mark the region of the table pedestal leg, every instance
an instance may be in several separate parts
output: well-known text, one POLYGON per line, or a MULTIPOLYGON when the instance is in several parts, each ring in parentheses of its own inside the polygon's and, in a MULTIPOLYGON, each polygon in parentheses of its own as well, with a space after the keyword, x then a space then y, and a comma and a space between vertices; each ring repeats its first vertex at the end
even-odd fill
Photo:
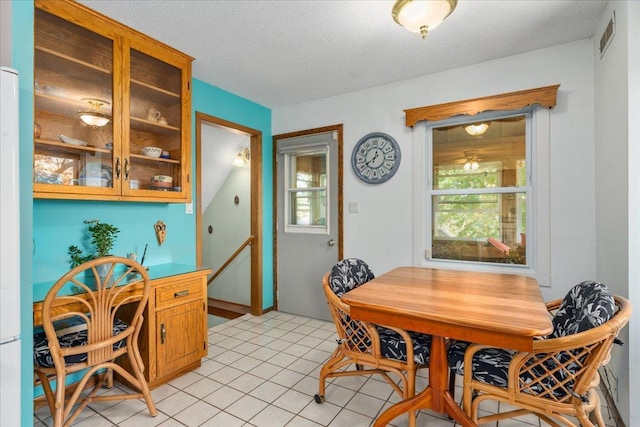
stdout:
POLYGON ((433 336, 431 349, 429 371, 429 386, 423 391, 412 398, 400 402, 387 409, 376 421, 374 427, 382 427, 387 425, 392 420, 398 416, 411 410, 430 409, 436 412, 447 413, 455 420, 464 427, 473 427, 477 426, 464 412, 456 403, 448 388, 449 371, 448 364, 446 345, 444 337, 433 336))

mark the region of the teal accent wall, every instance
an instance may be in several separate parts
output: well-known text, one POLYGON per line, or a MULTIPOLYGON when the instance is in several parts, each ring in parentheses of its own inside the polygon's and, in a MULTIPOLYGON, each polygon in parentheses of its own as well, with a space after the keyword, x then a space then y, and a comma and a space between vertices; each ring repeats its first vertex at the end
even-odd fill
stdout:
MULTIPOLYGON (((31 0, 14 1, 12 5, 12 65, 20 74, 20 163, 21 193, 20 197, 21 217, 21 315, 22 349, 22 426, 31 426, 33 421, 33 402, 32 340, 33 328, 32 317, 33 283, 55 280, 68 270, 67 249, 71 244, 82 245, 86 228, 85 219, 97 219, 117 226, 120 230, 113 252, 118 256, 136 251, 140 256, 148 243, 145 265, 169 263, 195 264, 195 214, 185 214, 185 204, 80 201, 32 199, 33 116, 33 36, 34 6, 31 0), (157 220, 163 220, 167 226, 167 238, 161 247, 157 243, 153 226, 157 220)), ((192 150, 194 154, 192 176, 195 176, 195 112, 197 111, 262 131, 263 151, 263 308, 271 308, 273 303, 272 162, 271 110, 248 100, 198 80, 192 80, 192 150)), ((195 180, 191 181, 195 207, 195 180)))
POLYGON ((114 255, 124 256, 133 251, 141 258, 146 244, 148 246, 144 263, 149 266, 168 263, 195 264, 195 214, 185 214, 185 204, 78 201, 36 199, 33 203, 34 263, 33 279, 34 283, 50 281, 59 277, 69 269, 67 250, 70 245, 77 245, 82 249, 88 249, 87 225, 83 221, 90 219, 98 219, 102 222, 109 223, 120 229, 113 251, 114 255), (158 244, 155 233, 154 224, 161 219, 167 226, 166 240, 162 246, 158 244))
MULTIPOLYGON (((263 213, 262 217, 263 229, 263 258, 262 262, 263 274, 263 309, 272 308, 274 303, 273 284, 273 196, 273 188, 271 110, 257 104, 194 78, 192 91, 193 127, 195 136, 195 112, 200 112, 251 128, 262 131, 262 183, 263 213)), ((193 149, 195 153, 195 144, 193 149)))

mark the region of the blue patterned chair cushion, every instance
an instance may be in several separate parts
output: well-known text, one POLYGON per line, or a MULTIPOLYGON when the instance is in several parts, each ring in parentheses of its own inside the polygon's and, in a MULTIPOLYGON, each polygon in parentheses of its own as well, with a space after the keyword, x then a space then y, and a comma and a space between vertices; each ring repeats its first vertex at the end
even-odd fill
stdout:
POLYGON ((330 287, 337 296, 340 297, 345 293, 373 279, 374 275, 366 262, 356 258, 349 258, 340 261, 332 268, 329 280, 330 287))
MULTIPOLYGON (((611 319, 615 310, 615 302, 609 289, 603 284, 592 281, 585 281, 573 287, 564 298, 552 321, 554 328, 553 332, 546 338, 555 338, 578 333, 598 326, 611 319)), ((490 384, 502 387, 507 387, 508 370, 510 362, 516 352, 511 350, 495 348, 481 350, 474 355, 473 362, 473 379, 490 384)), ((459 375, 464 375, 464 355, 469 343, 462 341, 457 341, 448 348, 449 366, 459 375)), ((544 383, 546 389, 555 389, 556 380, 563 381, 569 373, 573 374, 579 369, 578 365, 570 365, 557 370, 553 376, 546 376, 544 383)), ((533 369, 542 377, 548 372, 554 372, 557 368, 557 363, 548 358, 533 369)), ((572 355, 567 352, 560 352, 555 356, 556 360, 562 363, 569 361, 572 355)), ((523 383, 530 384, 534 379, 531 375, 525 374, 520 377, 523 383)), ((565 393, 564 388, 559 388, 553 394, 558 397, 565 393)), ((532 391, 542 392, 542 387, 533 386, 532 391)), ((579 349, 571 352, 575 355, 579 354, 579 349)), ((536 363, 533 358, 529 363, 536 363)), ((568 383, 567 388, 572 386, 568 383)))
MULTIPOLYGON (((516 352, 516 351, 497 348, 489 348, 481 350, 475 354, 473 361, 473 378, 476 380, 496 385, 496 386, 507 387, 507 382, 509 365, 516 352)), ((448 353, 449 363, 450 369, 454 370, 457 375, 464 375, 464 358, 465 352, 470 343, 463 341, 456 341, 449 346, 448 353)))
MULTIPOLYGON (((66 348, 87 345, 87 331, 86 324, 72 321, 72 324, 67 324, 60 328, 56 328, 61 348, 66 348)), ((48 344, 48 340, 44 331, 34 333, 34 364, 44 368, 53 368, 54 364, 48 344)), ((65 365, 69 366, 73 364, 86 362, 87 358, 87 353, 83 353, 65 357, 65 365)), ((113 331, 114 336, 118 335, 129 327, 126 323, 118 319, 114 322, 113 331)), ((122 340, 113 344, 114 351, 124 347, 126 344, 126 340, 122 340)))
MULTIPOLYGON (((398 334, 394 331, 380 326, 376 326, 380 339, 381 352, 382 356, 386 358, 399 360, 403 361, 407 361, 406 343, 402 336, 398 334)), ((426 365, 429 363, 429 359, 431 344, 431 336, 425 334, 414 332, 408 332, 412 339, 414 351, 414 360, 416 364, 426 365)))
POLYGON ((584 281, 571 289, 563 300, 552 320, 554 329, 549 338, 555 338, 574 334, 585 331, 600 325, 611 319, 615 311, 615 302, 613 296, 607 286, 601 283, 593 281, 584 281))

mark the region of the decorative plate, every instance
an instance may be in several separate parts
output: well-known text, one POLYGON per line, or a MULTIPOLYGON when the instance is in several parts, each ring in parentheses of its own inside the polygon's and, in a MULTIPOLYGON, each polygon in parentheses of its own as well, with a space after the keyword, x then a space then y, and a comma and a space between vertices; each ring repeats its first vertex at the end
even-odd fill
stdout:
POLYGON ((87 146, 88 144, 87 142, 77 139, 72 138, 61 134, 62 135, 58 135, 59 139, 63 142, 71 145, 82 146, 87 146))

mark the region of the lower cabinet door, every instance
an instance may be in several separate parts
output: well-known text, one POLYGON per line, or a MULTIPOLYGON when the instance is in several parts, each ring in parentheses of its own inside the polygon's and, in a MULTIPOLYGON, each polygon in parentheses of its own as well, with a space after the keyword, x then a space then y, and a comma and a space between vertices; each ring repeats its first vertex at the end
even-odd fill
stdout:
POLYGON ((171 307, 157 312, 156 316, 157 328, 156 334, 157 340, 157 377, 163 376, 199 360, 205 352, 203 339, 204 333, 204 315, 203 304, 201 300, 196 300, 191 302, 171 307))

